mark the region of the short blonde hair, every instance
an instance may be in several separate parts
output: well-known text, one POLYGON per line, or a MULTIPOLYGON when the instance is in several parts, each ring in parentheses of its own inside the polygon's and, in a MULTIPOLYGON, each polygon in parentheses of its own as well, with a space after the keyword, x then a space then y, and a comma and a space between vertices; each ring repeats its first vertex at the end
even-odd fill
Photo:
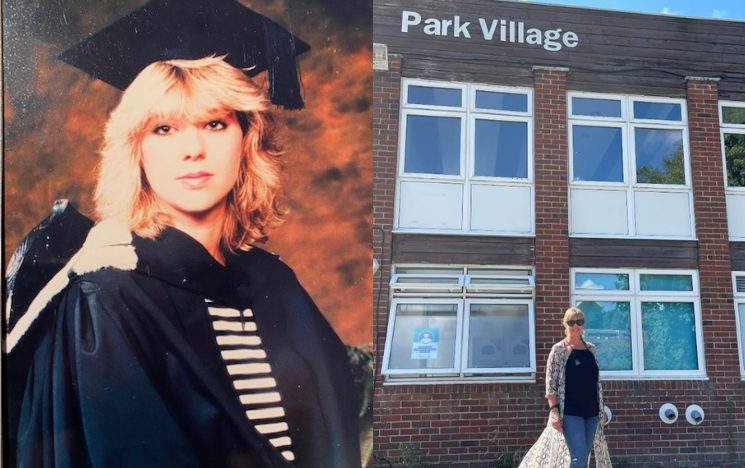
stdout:
POLYGON ((125 222, 134 233, 145 238, 155 238, 171 220, 158 209, 157 198, 148 183, 141 166, 141 144, 144 133, 154 119, 173 117, 195 120, 219 112, 235 112, 243 128, 243 156, 236 185, 228 195, 227 214, 222 230, 221 247, 226 251, 244 248, 253 243, 267 241, 269 229, 280 222, 283 211, 280 205, 282 167, 280 161, 281 149, 275 137, 275 125, 263 91, 241 71, 228 64, 220 57, 208 57, 197 60, 172 60, 153 63, 143 70, 123 94, 107 123, 95 199, 98 220, 118 218, 125 222))
POLYGON ((573 307, 566 310, 562 323, 565 324, 569 321, 574 320, 585 320, 585 316, 583 312, 579 308, 573 307))

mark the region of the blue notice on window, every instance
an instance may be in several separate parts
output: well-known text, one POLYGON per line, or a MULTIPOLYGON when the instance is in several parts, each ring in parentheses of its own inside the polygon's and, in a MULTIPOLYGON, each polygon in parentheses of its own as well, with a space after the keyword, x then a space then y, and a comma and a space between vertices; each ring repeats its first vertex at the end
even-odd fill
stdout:
POLYGON ((439 329, 435 328, 416 328, 414 331, 412 354, 411 359, 437 359, 439 337, 439 329))

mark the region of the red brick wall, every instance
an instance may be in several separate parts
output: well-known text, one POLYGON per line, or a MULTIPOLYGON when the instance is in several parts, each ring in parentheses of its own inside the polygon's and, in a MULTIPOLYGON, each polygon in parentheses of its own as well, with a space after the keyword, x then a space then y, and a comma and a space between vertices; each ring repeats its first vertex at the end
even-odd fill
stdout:
MULTIPOLYGON (((561 315, 570 302, 569 281, 566 92, 566 72, 561 70, 535 69, 536 282, 536 331, 538 372, 537 383, 445 384, 383 386, 382 378, 376 378, 374 409, 374 454, 378 459, 377 467, 388 466, 385 460, 401 468, 402 444, 413 444, 431 468, 494 468, 497 458, 524 454, 545 427, 547 414, 544 393, 545 364, 550 346, 562 337, 561 315)), ((605 381, 605 398, 615 417, 606 430, 611 456, 618 467, 623 461, 634 467, 662 467, 709 466, 728 460, 732 447, 741 461, 745 456, 745 387, 740 379, 731 280, 715 82, 693 81, 687 82, 690 135, 690 148, 700 259, 701 300, 708 381, 605 381), (701 405, 706 414, 703 424, 693 427, 685 421, 685 408, 692 403, 701 405), (664 424, 658 417, 659 407, 666 402, 674 403, 681 414, 674 425, 664 424)), ((392 58, 389 71, 374 73, 374 224, 376 228, 373 247, 377 259, 385 258, 383 270, 375 276, 375 314, 376 372, 384 349, 388 312, 389 263, 397 153, 401 58, 392 58), (377 303, 378 279, 382 282, 380 299, 377 303)))
MULTIPOLYGON (((535 186, 536 263, 535 268, 536 296, 535 300, 537 360, 540 370, 545 365, 551 346, 562 337, 561 319, 570 302, 569 248, 568 225, 568 167, 566 69, 535 68, 534 72, 535 186)), ((538 381, 543 385, 543 375, 538 381)))
POLYGON ((384 347, 389 305, 388 283, 390 279, 391 247, 394 211, 394 198, 397 162, 397 153, 401 84, 401 57, 389 57, 389 69, 385 71, 374 71, 373 84, 373 167, 373 256, 381 264, 373 280, 373 305, 375 364, 376 375, 378 374, 384 347))

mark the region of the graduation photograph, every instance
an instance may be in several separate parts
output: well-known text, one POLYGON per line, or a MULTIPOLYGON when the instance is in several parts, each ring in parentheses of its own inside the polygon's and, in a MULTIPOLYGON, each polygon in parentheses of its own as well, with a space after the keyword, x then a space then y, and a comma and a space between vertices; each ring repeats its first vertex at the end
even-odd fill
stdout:
POLYGON ((107 467, 364 468, 372 466, 372 0, 13 0, 2 0, 3 94, 3 227, 2 468, 107 467))

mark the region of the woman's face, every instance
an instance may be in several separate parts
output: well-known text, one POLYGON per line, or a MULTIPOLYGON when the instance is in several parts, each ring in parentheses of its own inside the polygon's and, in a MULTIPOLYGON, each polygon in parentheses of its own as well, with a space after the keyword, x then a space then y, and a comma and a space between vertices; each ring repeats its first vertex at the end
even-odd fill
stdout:
POLYGON ((198 121, 175 118, 154 121, 146 129, 141 143, 142 157, 141 164, 148 182, 159 201, 161 210, 170 216, 177 227, 181 223, 212 223, 221 219, 225 212, 226 198, 236 183, 242 158, 243 132, 234 112, 210 115, 198 121))
POLYGON ((565 328, 567 336, 571 339, 573 338, 580 339, 584 329, 585 321, 583 318, 573 318, 564 323, 565 328))

